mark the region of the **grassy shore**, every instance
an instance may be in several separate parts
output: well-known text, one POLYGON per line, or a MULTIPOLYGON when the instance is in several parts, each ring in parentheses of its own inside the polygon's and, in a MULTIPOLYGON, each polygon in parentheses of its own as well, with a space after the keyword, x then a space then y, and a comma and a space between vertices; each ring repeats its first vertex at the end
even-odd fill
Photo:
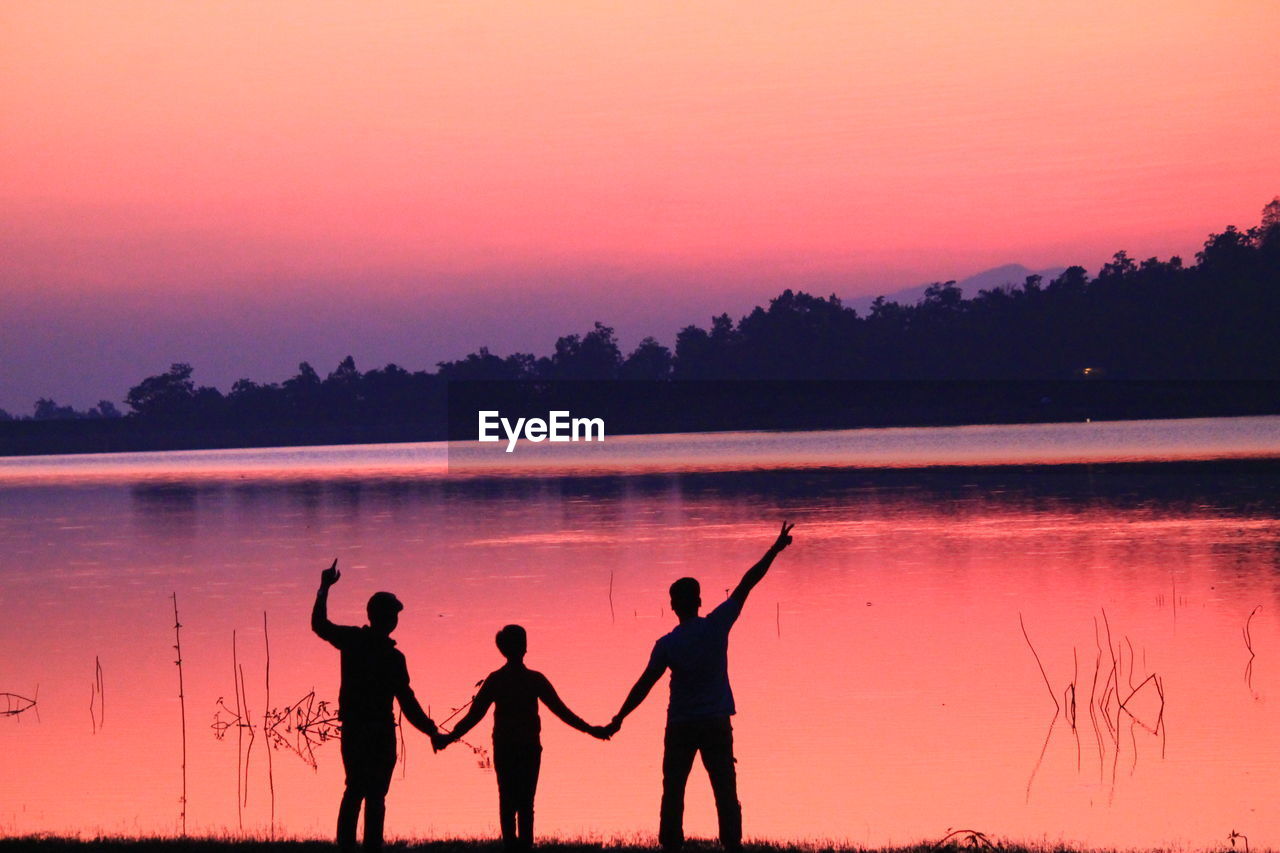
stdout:
MULTIPOLYGON (((40 835, 0 838, 0 853, 333 853, 336 848, 331 842, 317 840, 275 840, 218 838, 140 838, 110 837, 79 839, 40 835)), ((1028 844, 989 839, 980 833, 968 834, 958 833, 946 839, 890 848, 875 848, 820 842, 787 844, 771 843, 746 845, 746 853, 843 853, 850 850, 859 853, 927 853, 931 851, 966 851, 980 849, 996 849, 1009 853, 1102 853, 1064 845, 1028 844)), ((414 842, 397 841, 386 844, 386 853, 502 853, 500 841, 455 839, 414 842)), ((654 853, 655 847, 627 840, 583 841, 548 840, 537 844, 537 853, 654 853)), ((688 853, 719 853, 719 846, 709 842, 690 841, 686 846, 688 853)))

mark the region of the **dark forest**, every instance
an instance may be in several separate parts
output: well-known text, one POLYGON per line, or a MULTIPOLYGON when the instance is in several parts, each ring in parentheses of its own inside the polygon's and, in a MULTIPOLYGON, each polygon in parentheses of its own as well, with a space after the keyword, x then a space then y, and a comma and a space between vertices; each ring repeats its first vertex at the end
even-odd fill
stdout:
MULTIPOLYGON (((972 406, 951 418, 909 407, 894 415, 894 401, 926 393, 947 404, 972 399, 975 386, 1009 387, 1043 402, 1037 383, 1051 383, 1058 398, 1075 383, 1109 387, 1107 399, 1131 398, 1114 417, 1276 412, 1280 373, 1280 197, 1266 206, 1260 226, 1211 234, 1191 265, 1178 258, 1137 260, 1120 251, 1093 277, 1076 265, 1049 282, 1037 277, 965 298, 954 282, 934 282, 916 305, 878 299, 864 317, 837 298, 787 290, 735 322, 727 313, 678 331, 673 350, 648 337, 629 353, 621 351, 612 327, 599 322, 583 333, 561 336, 549 354, 496 354, 484 347, 460 359, 415 372, 394 364, 361 372, 349 356, 324 376, 304 361, 295 375, 277 384, 241 379, 227 392, 194 383, 192 364, 176 364, 127 390, 124 415, 108 400, 85 412, 42 398, 28 418, 0 412, 0 454, 154 448, 442 439, 450 387, 462 383, 592 383, 594 401, 633 394, 653 402, 653 385, 698 387, 695 394, 671 392, 662 406, 673 418, 650 411, 633 432, 680 428, 850 426, 878 423, 925 423, 1076 416, 1053 408, 1033 416, 1009 410, 998 393, 984 413, 972 406), (889 414, 838 418, 818 399, 798 419, 751 420, 746 411, 760 412, 785 384, 799 381, 877 388, 866 403, 889 414), (673 417, 678 401, 704 397, 707 387, 746 380, 764 384, 740 385, 719 400, 741 398, 744 418, 719 417, 712 423, 673 417), (1170 407, 1170 381, 1183 389, 1170 407)), ((819 388, 807 383, 810 401, 819 388)))

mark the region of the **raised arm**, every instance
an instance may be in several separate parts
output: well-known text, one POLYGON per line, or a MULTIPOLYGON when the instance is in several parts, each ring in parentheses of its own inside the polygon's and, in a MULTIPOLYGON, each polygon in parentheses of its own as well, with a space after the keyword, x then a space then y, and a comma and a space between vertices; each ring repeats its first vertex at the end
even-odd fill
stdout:
POLYGON ((337 568, 337 561, 335 558, 330 567, 322 572, 320 584, 312 611, 311 622, 312 630, 323 639, 337 645, 340 633, 339 627, 330 622, 327 616, 327 600, 330 587, 337 582, 340 577, 340 573, 337 568))
POLYGON ((592 733, 593 727, 587 723, 569 709, 559 697, 551 683, 543 675, 538 686, 539 692, 538 698, 542 701, 551 712, 569 726, 585 733, 592 733))
POLYGON ((794 528, 794 524, 790 525, 784 522, 777 538, 761 559, 746 572, 737 586, 730 594, 730 598, 735 600, 740 607, 744 604, 750 592, 765 576, 775 557, 793 541, 789 531, 794 528))

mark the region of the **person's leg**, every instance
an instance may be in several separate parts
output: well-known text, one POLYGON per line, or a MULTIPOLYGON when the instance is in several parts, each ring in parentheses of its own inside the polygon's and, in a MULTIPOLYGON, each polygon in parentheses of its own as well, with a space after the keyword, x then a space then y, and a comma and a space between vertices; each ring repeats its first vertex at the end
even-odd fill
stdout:
POLYGON ((368 853, 377 853, 382 850, 385 818, 385 795, 370 794, 365 798, 363 848, 368 853))
POLYGON ((660 813, 659 841, 665 851, 679 850, 684 843, 683 824, 684 798, 687 781, 697 749, 697 743, 688 725, 668 722, 664 738, 663 785, 660 813))
POLYGON ((344 792, 339 809, 337 828, 337 844, 344 853, 356 850, 356 832, 358 818, 363 800, 363 796, 358 790, 348 787, 344 792))
POLYGON ((493 756, 494 769, 497 779, 499 798, 500 824, 504 849, 510 853, 516 853, 518 846, 516 827, 516 814, 518 803, 516 777, 519 769, 512 750, 509 746, 495 742, 493 756))
POLYGON ((518 837, 522 851, 531 851, 534 840, 534 805, 541 758, 541 745, 533 745, 523 757, 519 786, 518 837))
POLYGON ((393 726, 386 726, 375 731, 370 740, 369 756, 370 760, 368 784, 365 797, 364 847, 366 853, 379 853, 383 845, 385 814, 385 799, 388 792, 396 760, 396 745, 395 730, 393 726))
POLYGON ((735 759, 733 753, 733 739, 730 721, 728 717, 707 721, 700 739, 701 758, 710 779, 717 811, 721 844, 727 852, 741 850, 742 824, 741 807, 737 796, 735 759))
POLYGON ((345 779, 345 789, 339 808, 337 824, 337 844, 344 853, 356 850, 356 829, 360 810, 364 797, 364 751, 361 747, 361 738, 357 727, 344 724, 342 730, 341 745, 340 749, 344 767, 345 779))

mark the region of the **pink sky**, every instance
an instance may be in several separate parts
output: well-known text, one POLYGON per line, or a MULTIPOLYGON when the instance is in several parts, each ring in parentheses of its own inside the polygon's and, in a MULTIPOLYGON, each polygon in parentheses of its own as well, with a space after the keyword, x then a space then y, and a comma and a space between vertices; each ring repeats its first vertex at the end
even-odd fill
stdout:
POLYGON ((38 394, 79 405, 122 395, 129 385, 179 359, 196 363, 198 380, 223 386, 239 376, 278 380, 308 358, 324 371, 349 351, 364 369, 393 360, 415 369, 480 347, 548 351, 556 335, 611 321, 627 345, 650 333, 670 343, 677 328, 723 310, 741 314, 790 284, 849 297, 966 275, 1000 264, 1097 266, 1112 253, 1191 257, 1210 231, 1255 224, 1262 205, 1280 190, 1280 80, 1273 51, 1280 10, 1275 2, 976 2, 491 3, 139 2, 0 3, 0 308, 9 320, 0 349, 0 406, 24 413, 38 394), (72 364, 75 353, 93 352, 92 365, 72 364))

